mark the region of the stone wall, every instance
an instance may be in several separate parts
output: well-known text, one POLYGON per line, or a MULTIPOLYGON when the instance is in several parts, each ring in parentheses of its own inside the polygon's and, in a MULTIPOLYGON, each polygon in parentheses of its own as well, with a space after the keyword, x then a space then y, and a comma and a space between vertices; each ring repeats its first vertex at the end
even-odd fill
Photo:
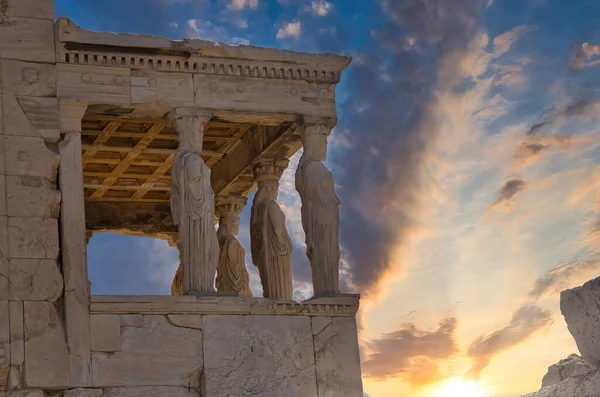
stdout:
MULTIPOLYGON (((326 303, 298 303, 250 298, 198 298, 186 297, 93 297, 91 320, 92 383, 88 388, 66 387, 51 388, 41 385, 27 385, 27 390, 8 392, 7 397, 43 397, 47 396, 80 397, 148 396, 153 397, 213 397, 247 395, 266 397, 335 397, 363 397, 355 319, 352 313, 358 307, 346 304, 353 299, 338 298, 340 304, 326 303)), ((53 312, 36 313, 41 325, 58 320, 48 318, 53 312)))
POLYGON ((313 396, 326 397, 334 396, 363 397, 356 324, 354 316, 359 304, 356 298, 333 298, 304 303, 253 298, 213 297, 199 298, 184 296, 180 297, 93 297, 91 321, 92 379, 93 388, 114 390, 110 393, 129 393, 136 389, 149 386, 164 386, 153 395, 166 396, 188 393, 202 397, 253 395, 264 397, 288 396, 293 397, 313 396))
POLYGON ((54 32, 54 5, 52 0, 3 0, 0 4, 0 279, 0 391, 41 387, 46 389, 63 388, 70 386, 68 356, 62 311, 63 281, 59 259, 59 218, 61 196, 57 189, 57 172, 60 162, 57 143, 60 137, 56 85, 54 32))

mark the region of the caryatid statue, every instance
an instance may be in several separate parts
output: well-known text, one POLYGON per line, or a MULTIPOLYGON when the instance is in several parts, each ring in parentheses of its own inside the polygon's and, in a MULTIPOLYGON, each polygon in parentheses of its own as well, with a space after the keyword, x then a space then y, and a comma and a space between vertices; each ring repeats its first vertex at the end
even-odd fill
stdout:
POLYGON ((251 297, 252 294, 249 283, 249 276, 245 264, 245 250, 236 238, 239 230, 240 214, 247 202, 247 198, 240 196, 229 196, 225 197, 217 197, 215 205, 215 210, 216 214, 219 219, 219 227, 217 233, 220 249, 220 253, 217 270, 216 286, 218 292, 238 292, 240 296, 251 297))
POLYGON ((178 226, 179 236, 178 242, 182 272, 183 293, 187 294, 195 292, 214 292, 215 276, 219 253, 219 246, 215 229, 214 214, 214 194, 210 182, 211 170, 204 162, 201 156, 203 144, 204 127, 210 118, 207 113, 195 108, 178 108, 169 115, 169 120, 173 125, 178 135, 179 146, 174 159, 171 174, 172 185, 171 190, 171 210, 174 224, 178 226))
POLYGON ((339 223, 340 219, 339 210, 340 201, 335 192, 333 176, 323 163, 326 159, 327 141, 331 128, 326 125, 307 125, 302 135, 302 141, 304 149, 296 173, 296 189, 300 196, 302 204, 301 213, 303 228, 306 235, 307 254, 312 270, 313 287, 315 296, 322 296, 339 294, 339 266, 340 258, 339 235, 339 223))
POLYGON ((254 165, 253 170, 258 185, 258 189, 253 202, 251 214, 251 249, 253 264, 258 267, 265 298, 278 298, 291 299, 293 294, 291 266, 292 243, 285 225, 285 215, 277 203, 280 177, 289 164, 289 160, 263 160, 254 165))

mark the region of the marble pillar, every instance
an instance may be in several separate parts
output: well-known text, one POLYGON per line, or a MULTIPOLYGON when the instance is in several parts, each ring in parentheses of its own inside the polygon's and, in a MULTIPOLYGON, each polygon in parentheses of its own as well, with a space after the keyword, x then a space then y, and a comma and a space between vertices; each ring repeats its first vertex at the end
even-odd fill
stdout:
POLYGON ((335 192, 332 174, 325 166, 327 147, 327 140, 332 128, 323 124, 306 125, 302 137, 304 151, 299 163, 296 173, 296 189, 300 196, 302 204, 301 212, 303 228, 306 235, 307 254, 312 270, 313 287, 315 296, 339 295, 339 267, 340 257, 339 234, 339 223, 340 219, 339 210, 340 202, 335 192))
POLYGON ((285 215, 277 203, 279 184, 279 180, 283 172, 289 164, 289 160, 262 160, 254 164, 253 170, 258 187, 252 206, 251 217, 251 248, 253 264, 258 267, 263 288, 263 297, 268 298, 278 298, 291 299, 293 295, 291 261, 292 243, 285 224, 285 215))
POLYGON ((215 203, 215 210, 216 214, 219 219, 219 227, 217 233, 220 248, 220 252, 217 270, 216 286, 218 292, 229 292, 238 293, 240 296, 251 297, 252 294, 249 283, 249 277, 245 262, 245 250, 236 237, 239 230, 240 214, 247 202, 247 198, 242 196, 228 196, 224 197, 217 197, 215 203))
POLYGON ((171 174, 172 181, 171 192, 171 208, 174 224, 178 226, 179 236, 179 247, 182 278, 182 294, 203 293, 214 292, 215 277, 219 253, 219 246, 214 224, 214 193, 211 186, 211 170, 204 162, 201 155, 203 144, 204 127, 211 117, 211 113, 195 108, 178 108, 169 115, 169 122, 172 123, 178 135, 179 146, 173 162, 171 174))

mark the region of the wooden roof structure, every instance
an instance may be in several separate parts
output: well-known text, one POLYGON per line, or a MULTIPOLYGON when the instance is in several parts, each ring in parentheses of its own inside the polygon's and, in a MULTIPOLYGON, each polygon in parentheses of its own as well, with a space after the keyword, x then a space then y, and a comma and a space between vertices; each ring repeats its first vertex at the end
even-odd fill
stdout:
MULTIPOLYGON (((150 118, 132 116, 131 109, 113 108, 98 105, 89 107, 82 121, 82 156, 87 229, 89 235, 98 231, 116 231, 128 234, 166 238, 172 240, 176 232, 170 213, 171 167, 178 146, 177 135, 174 129, 166 124, 166 116, 150 118)), ((298 123, 288 121, 267 123, 275 125, 263 125, 246 122, 232 122, 213 117, 205 127, 203 159, 212 170, 211 182, 216 195, 249 195, 255 186, 251 163, 262 157, 288 158, 301 147, 299 139, 294 133, 298 123)))

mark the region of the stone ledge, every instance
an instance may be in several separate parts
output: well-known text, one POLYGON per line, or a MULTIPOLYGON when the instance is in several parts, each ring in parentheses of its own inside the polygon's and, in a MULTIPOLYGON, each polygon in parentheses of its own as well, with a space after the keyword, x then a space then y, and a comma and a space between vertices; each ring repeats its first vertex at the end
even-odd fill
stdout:
POLYGON ((300 302, 272 299, 232 297, 157 296, 91 296, 91 314, 201 314, 224 315, 266 315, 354 317, 359 307, 359 295, 344 295, 336 297, 321 298, 304 302, 300 302))

